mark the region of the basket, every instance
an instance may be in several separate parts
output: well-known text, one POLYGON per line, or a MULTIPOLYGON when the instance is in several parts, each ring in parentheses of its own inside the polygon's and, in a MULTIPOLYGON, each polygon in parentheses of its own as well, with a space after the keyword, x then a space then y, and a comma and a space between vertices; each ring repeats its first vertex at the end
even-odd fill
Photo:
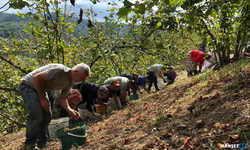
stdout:
POLYGON ((137 94, 133 94, 132 96, 131 94, 129 98, 131 102, 133 100, 138 100, 139 99, 139 95, 137 94))
POLYGON ((61 145, 61 149, 63 150, 67 150, 73 147, 76 147, 81 146, 85 144, 87 140, 87 135, 86 130, 85 132, 86 126, 83 124, 74 124, 76 125, 69 126, 69 128, 73 128, 79 126, 81 127, 73 130, 72 130, 64 132, 60 131, 64 128, 58 129, 56 133, 58 138, 60 139, 61 145))

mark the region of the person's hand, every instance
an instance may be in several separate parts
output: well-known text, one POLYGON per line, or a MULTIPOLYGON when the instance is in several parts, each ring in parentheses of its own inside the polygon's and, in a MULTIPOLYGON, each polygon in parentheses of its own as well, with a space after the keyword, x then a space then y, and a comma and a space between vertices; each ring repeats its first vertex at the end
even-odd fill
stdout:
POLYGON ((164 83, 168 82, 166 81, 168 80, 164 80, 164 83))
POLYGON ((49 100, 48 102, 47 98, 43 97, 45 98, 40 98, 40 104, 42 108, 48 111, 50 110, 49 100))
POLYGON ((75 120, 79 119, 80 115, 76 110, 70 109, 68 110, 68 114, 74 118, 75 120))

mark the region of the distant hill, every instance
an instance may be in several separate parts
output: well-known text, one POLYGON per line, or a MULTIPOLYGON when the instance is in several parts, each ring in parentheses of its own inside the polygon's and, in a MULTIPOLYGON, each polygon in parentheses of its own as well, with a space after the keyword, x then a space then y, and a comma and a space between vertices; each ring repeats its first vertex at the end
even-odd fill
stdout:
MULTIPOLYGON (((0 37, 5 38, 7 38, 11 35, 9 34, 14 35, 15 38, 29 38, 30 35, 24 32, 24 28, 25 29, 27 25, 26 23, 33 20, 30 19, 32 18, 25 16, 27 17, 23 18, 20 16, 18 16, 15 14, 2 13, 1 15, 0 13, 0 37)), ((82 36, 84 37, 88 35, 89 33, 87 25, 89 20, 83 19, 82 23, 77 25, 75 29, 74 35, 77 37, 82 36)), ((127 25, 120 30, 120 35, 124 35, 129 29, 129 28, 127 25)), ((71 22, 77 22, 78 18, 74 17, 69 20, 71 22)))
MULTIPOLYGON (((25 38, 29 36, 28 34, 24 32, 24 30, 27 24, 26 23, 33 20, 30 19, 32 18, 25 16, 27 17, 23 18, 14 14, 2 13, 4 14, 0 14, 0 37, 4 38, 8 38, 9 37, 9 33, 13 35, 17 38, 21 38, 25 37, 25 38)), ((87 25, 88 21, 86 19, 84 20, 83 20, 81 24, 77 25, 74 34, 79 37, 80 35, 85 36, 87 36, 89 32, 88 31, 87 25)), ((69 21, 74 22, 78 21, 77 20, 77 18, 73 18, 69 21)))

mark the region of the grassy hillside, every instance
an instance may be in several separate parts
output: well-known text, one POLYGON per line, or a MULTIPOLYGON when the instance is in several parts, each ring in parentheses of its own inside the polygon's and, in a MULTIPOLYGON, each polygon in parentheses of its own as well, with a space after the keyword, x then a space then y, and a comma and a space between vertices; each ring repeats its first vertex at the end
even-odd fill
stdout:
MULTIPOLYGON (((125 149, 167 149, 174 150, 179 149, 202 150, 206 149, 213 150, 218 149, 217 143, 245 143, 249 147, 250 127, 249 121, 250 115, 249 106, 250 108, 250 93, 249 89, 250 85, 250 60, 246 59, 228 65, 218 71, 209 70, 204 73, 194 77, 187 78, 185 71, 179 71, 177 82, 158 92, 147 95, 141 95, 140 100, 131 102, 125 109, 113 112, 108 116, 104 116, 96 123, 97 120, 91 122, 87 122, 88 144, 78 149, 98 150, 125 149)), ((20 148, 24 139, 24 131, 20 131, 19 133, 3 136, 0 140, 3 149, 16 149, 20 148)), ((60 149, 60 141, 53 141, 48 149, 60 149)))

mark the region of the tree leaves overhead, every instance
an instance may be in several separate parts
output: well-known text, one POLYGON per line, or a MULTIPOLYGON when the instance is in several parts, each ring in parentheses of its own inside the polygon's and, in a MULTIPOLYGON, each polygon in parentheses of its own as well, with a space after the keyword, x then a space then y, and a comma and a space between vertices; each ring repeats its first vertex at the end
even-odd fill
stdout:
POLYGON ((78 21, 77 21, 79 25, 82 21, 83 13, 82 7, 80 10, 79 18, 80 17, 78 21))
POLYGON ((125 7, 128 8, 129 8, 134 5, 134 4, 130 2, 127 0, 126 0, 123 2, 125 7))
POLYGON ((136 12, 134 13, 139 13, 144 14, 146 10, 145 5, 143 4, 138 4, 140 5, 136 5, 134 11, 136 12))
POLYGON ((169 0, 162 0, 165 5, 169 5, 169 0))
POLYGON ((26 6, 30 6, 29 3, 23 0, 19 0, 11 2, 10 3, 10 8, 17 9, 21 9, 25 7, 26 6))
POLYGON ((127 16, 131 11, 131 8, 127 8, 123 7, 121 8, 120 8, 118 12, 117 13, 117 14, 119 17, 120 18, 127 16))
POLYGON ((163 24, 160 22, 159 22, 157 23, 157 27, 159 27, 163 24))
POLYGON ((70 0, 71 3, 74 7, 75 5, 75 0, 70 0))

